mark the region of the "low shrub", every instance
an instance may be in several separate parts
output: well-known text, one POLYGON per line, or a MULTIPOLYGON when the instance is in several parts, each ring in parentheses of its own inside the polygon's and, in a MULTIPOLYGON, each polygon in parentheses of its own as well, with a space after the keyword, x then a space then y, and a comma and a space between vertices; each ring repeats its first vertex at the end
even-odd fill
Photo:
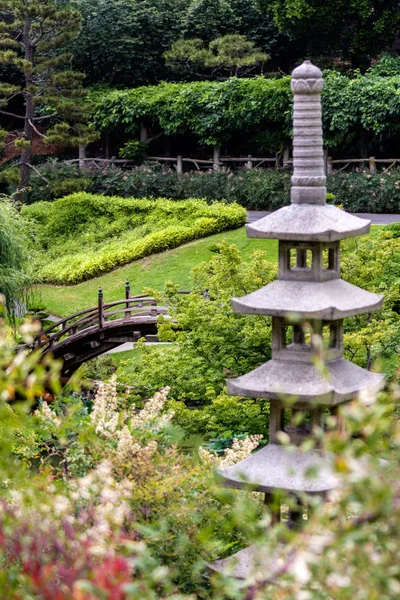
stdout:
MULTIPOLYGON (((189 172, 179 176, 173 170, 166 170, 156 166, 144 166, 128 171, 112 168, 80 171, 78 167, 54 163, 41 169, 50 183, 50 187, 36 176, 32 176, 31 189, 27 200, 31 203, 40 200, 51 200, 67 193, 84 190, 93 193, 124 197, 151 198, 165 197, 177 200, 200 197, 209 202, 217 201, 236 202, 251 210, 274 210, 289 203, 290 195, 290 171, 284 170, 279 171, 255 169, 249 171, 189 172)), ((351 212, 395 213, 400 211, 400 169, 393 169, 386 173, 379 173, 372 175, 366 171, 358 170, 330 174, 327 181, 328 201, 341 205, 351 212)))
MULTIPOLYGON (((109 169, 93 174, 92 190, 97 193, 117 194, 124 196, 166 196, 176 200, 191 197, 202 197, 208 201, 221 200, 228 202, 236 202, 250 210, 274 210, 288 204, 290 200, 290 182, 291 172, 284 170, 279 171, 255 169, 250 171, 228 172, 197 172, 185 173, 180 176, 171 171, 158 171, 146 167, 127 172, 122 175, 117 169, 109 169)), ((327 191, 335 197, 328 201, 343 206, 345 210, 352 212, 395 213, 400 211, 400 169, 393 169, 389 172, 372 175, 366 171, 359 170, 330 174, 327 181, 327 191)))
POLYGON ((54 202, 40 202, 22 208, 23 216, 35 225, 37 239, 42 249, 39 258, 37 278, 44 282, 63 284, 74 284, 102 274, 122 265, 154 253, 177 247, 184 243, 226 230, 242 226, 246 219, 246 211, 237 204, 214 203, 209 206, 204 200, 193 199, 177 202, 161 198, 155 200, 112 197, 93 195, 82 192, 65 197, 54 202))

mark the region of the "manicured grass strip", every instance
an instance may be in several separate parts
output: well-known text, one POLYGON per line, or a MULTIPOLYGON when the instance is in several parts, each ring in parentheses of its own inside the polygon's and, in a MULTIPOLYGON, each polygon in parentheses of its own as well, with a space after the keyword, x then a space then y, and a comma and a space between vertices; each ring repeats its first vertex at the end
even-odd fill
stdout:
POLYGON ((237 245, 242 252, 243 256, 248 257, 256 250, 266 250, 269 261, 277 263, 277 242, 273 240, 251 239, 247 238, 245 227, 236 230, 225 232, 186 244, 173 250, 169 250, 134 262, 102 276, 73 286, 56 286, 46 285, 38 286, 38 292, 44 305, 50 313, 60 316, 67 316, 97 303, 97 289, 102 286, 105 302, 113 301, 123 298, 125 281, 130 281, 132 295, 141 293, 145 287, 150 287, 162 290, 166 282, 170 280, 177 284, 182 289, 189 289, 190 283, 190 272, 193 267, 204 261, 208 260, 213 256, 212 247, 223 240, 237 245))

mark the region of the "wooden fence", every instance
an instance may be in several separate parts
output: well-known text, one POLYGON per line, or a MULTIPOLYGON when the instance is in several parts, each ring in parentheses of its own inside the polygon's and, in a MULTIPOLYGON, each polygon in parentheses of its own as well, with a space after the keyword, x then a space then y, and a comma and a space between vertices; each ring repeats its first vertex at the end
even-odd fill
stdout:
MULTIPOLYGON (((264 166, 271 166, 276 169, 283 168, 290 168, 294 161, 285 152, 283 155, 279 154, 274 157, 253 157, 251 154, 246 157, 215 157, 212 159, 203 159, 184 157, 181 154, 176 157, 154 156, 145 157, 147 162, 157 162, 171 165, 179 175, 184 172, 184 164, 187 163, 194 166, 197 171, 201 171, 202 167, 217 171, 234 164, 241 165, 247 170, 264 166)), ((377 171, 377 164, 388 165, 384 170, 385 172, 400 163, 400 158, 380 159, 373 157, 366 158, 332 159, 332 157, 325 156, 326 173, 328 174, 341 172, 350 166, 355 165, 368 170, 374 175, 377 171), (335 168, 335 165, 345 165, 339 168, 335 168)), ((111 159, 99 158, 81 158, 64 161, 68 164, 79 164, 80 167, 90 166, 100 169, 109 166, 118 166, 122 168, 132 168, 136 165, 134 160, 120 159, 113 157, 111 159)))

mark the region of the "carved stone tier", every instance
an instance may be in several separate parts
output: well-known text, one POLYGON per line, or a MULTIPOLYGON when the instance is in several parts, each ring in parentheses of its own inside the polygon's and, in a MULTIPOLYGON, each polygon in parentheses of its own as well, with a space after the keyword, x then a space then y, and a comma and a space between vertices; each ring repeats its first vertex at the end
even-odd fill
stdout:
POLYGON ((227 387, 229 395, 257 398, 265 398, 282 401, 286 399, 295 405, 300 404, 313 406, 322 404, 326 406, 334 406, 353 399, 360 392, 373 393, 380 390, 384 383, 384 375, 368 371, 342 358, 328 362, 329 374, 328 378, 320 373, 312 363, 273 359, 241 377, 227 380, 227 387))
POLYGON ((232 298, 232 304, 235 312, 242 314, 255 314, 282 317, 294 317, 299 314, 304 319, 336 320, 351 316, 375 311, 381 308, 383 301, 383 296, 363 290, 341 279, 335 279, 321 282, 286 280, 279 279, 256 291, 240 298, 232 298))
POLYGON ((251 489, 262 492, 268 493, 280 490, 290 493, 324 494, 337 486, 337 480, 333 473, 332 462, 332 457, 317 450, 305 452, 299 449, 290 452, 286 447, 271 443, 238 463, 224 469, 219 470, 218 474, 229 487, 240 489, 251 489))
POLYGON ((246 226, 248 237, 277 239, 286 240, 331 242, 367 233, 370 228, 370 221, 347 213, 332 205, 316 205, 301 203, 284 207, 246 226))
POLYGON ((293 174, 291 180, 291 203, 301 203, 306 202, 314 204, 324 204, 326 200, 326 180, 324 164, 320 94, 323 88, 322 71, 306 60, 302 65, 294 70, 292 74, 291 87, 294 94, 293 127, 293 174))

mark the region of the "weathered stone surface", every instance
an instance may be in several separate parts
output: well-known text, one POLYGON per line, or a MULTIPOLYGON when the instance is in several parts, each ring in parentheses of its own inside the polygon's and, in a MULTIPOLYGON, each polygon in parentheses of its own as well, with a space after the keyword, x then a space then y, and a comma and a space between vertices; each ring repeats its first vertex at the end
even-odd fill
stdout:
POLYGON ((322 129, 320 94, 323 88, 322 72, 308 61, 306 61, 292 73, 291 88, 294 94, 293 127, 294 136, 293 145, 293 174, 291 180, 291 203, 325 204, 326 198, 326 180, 324 163, 322 129))
POLYGON ((342 358, 328 362, 329 377, 325 379, 312 363, 299 362, 273 359, 241 377, 227 380, 227 387, 229 395, 257 398, 268 398, 274 400, 280 400, 287 399, 299 404, 314 406, 320 404, 328 406, 333 406, 352 399, 361 391, 371 393, 380 390, 384 383, 384 378, 382 374, 370 372, 342 358))
POLYGON ((253 582, 265 579, 265 578, 272 579, 277 575, 289 556, 289 548, 285 553, 281 547, 282 555, 278 557, 269 554, 267 562, 257 545, 252 545, 227 558, 218 560, 208 564, 208 568, 212 571, 217 572, 223 572, 237 579, 247 580, 248 579, 253 582))
POLYGON ((246 226, 248 237, 255 237, 286 240, 303 241, 317 241, 330 242, 367 233, 370 228, 370 221, 352 215, 332 205, 320 205, 304 204, 294 204, 280 209, 246 226))
POLYGON ((305 452, 299 449, 291 449, 275 444, 269 444, 239 463, 218 471, 218 475, 223 478, 225 485, 239 489, 246 489, 251 485, 252 489, 267 493, 279 490, 290 492, 306 492, 310 494, 319 494, 324 493, 336 487, 338 482, 332 468, 332 457, 317 450, 305 452))
POLYGON ((320 553, 331 537, 328 534, 324 536, 320 535, 313 535, 308 539, 307 550, 304 547, 303 543, 299 549, 295 545, 285 546, 280 543, 273 553, 268 549, 263 548, 254 544, 236 553, 231 557, 219 560, 208 564, 210 570, 216 572, 223 572, 239 579, 248 580, 250 584, 258 581, 273 580, 283 573, 296 575, 299 571, 302 572, 306 569, 305 563, 311 560, 315 559, 316 554, 320 553))
POLYGON ((333 320, 342 319, 349 316, 371 312, 381 308, 384 296, 365 291, 341 279, 334 279, 320 282, 303 281, 277 280, 254 292, 240 298, 232 298, 234 312, 242 314, 256 314, 283 317, 297 315, 304 319, 312 319, 333 320))

